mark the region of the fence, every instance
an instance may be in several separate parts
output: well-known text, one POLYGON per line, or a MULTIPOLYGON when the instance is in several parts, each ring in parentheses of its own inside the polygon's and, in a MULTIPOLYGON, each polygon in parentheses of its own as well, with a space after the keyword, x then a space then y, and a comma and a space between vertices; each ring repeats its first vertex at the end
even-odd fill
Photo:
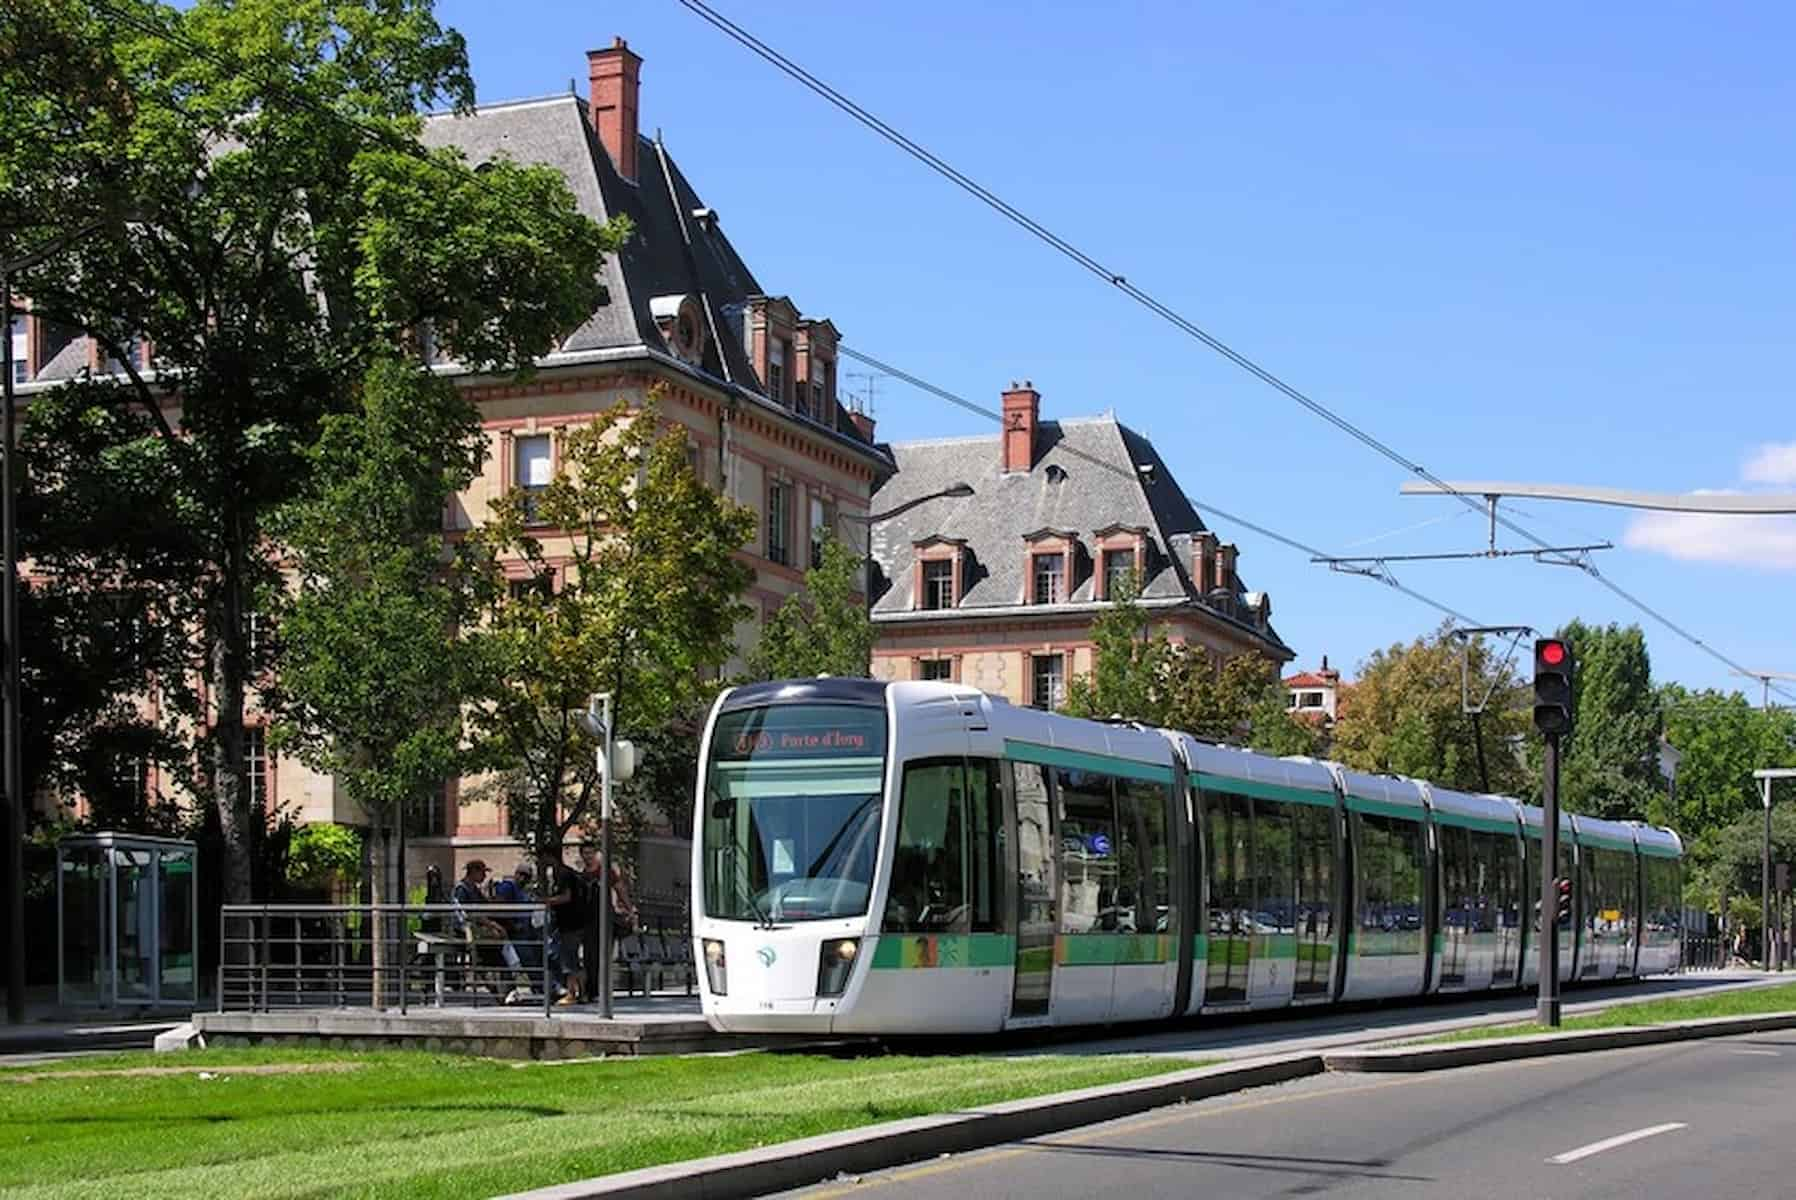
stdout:
MULTIPOLYGON (((413 1007, 528 1005, 552 1017, 567 954, 562 952, 548 907, 540 904, 380 905, 263 904, 222 906, 218 975, 218 1011, 250 1011, 326 1007, 396 1008, 402 1013, 413 1007)), ((631 992, 676 980, 689 996, 696 982, 696 967, 686 932, 658 928, 620 931, 613 948, 613 980, 631 992)), ((588 955, 596 951, 596 934, 589 931, 588 955)))
POLYGON ((1725 969, 1729 964, 1728 944, 1725 938, 1719 936, 1693 937, 1686 935, 1682 941, 1681 970, 1686 972, 1725 969))

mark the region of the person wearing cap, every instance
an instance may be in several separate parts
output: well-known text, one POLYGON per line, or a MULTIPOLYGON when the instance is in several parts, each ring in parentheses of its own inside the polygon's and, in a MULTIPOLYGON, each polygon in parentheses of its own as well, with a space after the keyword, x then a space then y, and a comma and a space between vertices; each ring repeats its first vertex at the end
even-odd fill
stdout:
MULTIPOLYGON (((518 985, 504 998, 507 1004, 519 1003, 531 996, 531 976, 540 970, 544 931, 536 926, 532 915, 499 918, 510 940, 501 948, 508 966, 513 969, 518 985)), ((492 889, 495 902, 517 904, 534 904, 538 901, 532 889, 534 870, 526 860, 517 864, 511 877, 496 881, 492 889)))

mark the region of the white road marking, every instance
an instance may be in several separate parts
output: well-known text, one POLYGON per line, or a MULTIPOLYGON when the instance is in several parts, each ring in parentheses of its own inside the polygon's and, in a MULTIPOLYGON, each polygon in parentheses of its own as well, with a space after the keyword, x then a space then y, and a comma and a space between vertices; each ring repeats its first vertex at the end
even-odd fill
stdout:
POLYGON ((1673 1122, 1654 1126, 1619 1135, 1588 1144, 1552 1157, 1545 1161, 1553 1164, 1564 1165, 1637 1141, 1660 1134, 1686 1128, 1686 1123, 1673 1122))
POLYGON ((1780 1052, 1775 1050, 1761 1049, 1738 1048, 1731 1051, 1731 1052, 1738 1055, 1745 1055, 1768 1056, 1775 1057, 1780 1056, 1780 1052))

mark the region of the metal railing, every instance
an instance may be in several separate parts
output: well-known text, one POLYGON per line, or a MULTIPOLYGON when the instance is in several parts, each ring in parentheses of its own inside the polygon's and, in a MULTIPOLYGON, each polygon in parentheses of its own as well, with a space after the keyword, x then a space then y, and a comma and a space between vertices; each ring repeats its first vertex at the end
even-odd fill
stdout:
MULTIPOLYGON (((376 905, 264 904, 222 906, 217 989, 219 1011, 268 1011, 317 1007, 394 1009, 528 1005, 550 1016, 561 990, 562 966, 577 954, 562 945, 546 904, 376 905)), ((620 931, 612 949, 612 978, 628 992, 666 989, 671 978, 691 996, 697 977, 689 934, 661 927, 620 931)), ((585 956, 597 954, 595 930, 579 932, 585 956)))
POLYGON ((542 904, 417 905, 372 905, 264 904, 222 906, 218 975, 218 1011, 272 1011, 280 1009, 330 1007, 408 1008, 532 1003, 552 1015, 555 975, 553 921, 542 904))
POLYGON ((1693 937, 1686 935, 1682 941, 1681 970, 1687 972, 1725 969, 1729 964, 1729 953, 1727 940, 1721 936, 1693 937))

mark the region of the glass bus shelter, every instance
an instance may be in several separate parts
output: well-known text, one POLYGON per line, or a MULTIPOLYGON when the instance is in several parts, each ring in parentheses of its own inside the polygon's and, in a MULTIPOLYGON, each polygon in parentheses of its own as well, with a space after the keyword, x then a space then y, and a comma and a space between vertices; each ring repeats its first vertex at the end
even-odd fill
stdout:
POLYGON ((197 933, 196 852, 193 842, 130 834, 102 832, 64 837, 57 846, 58 1003, 71 1006, 191 1005, 197 1003, 197 933))

